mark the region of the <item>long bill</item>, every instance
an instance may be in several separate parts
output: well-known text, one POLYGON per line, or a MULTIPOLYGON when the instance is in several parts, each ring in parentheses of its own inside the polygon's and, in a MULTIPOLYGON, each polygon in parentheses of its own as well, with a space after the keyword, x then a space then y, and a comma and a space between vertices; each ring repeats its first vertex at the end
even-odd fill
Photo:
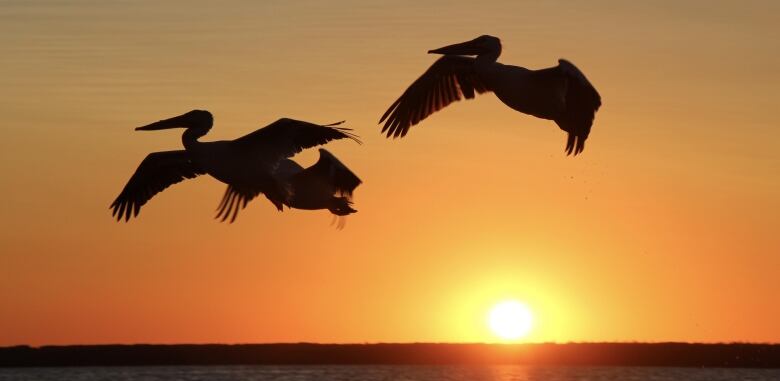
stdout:
POLYGON ((186 119, 187 114, 186 114, 175 117, 158 121, 150 124, 135 128, 135 130, 159 130, 184 127, 189 127, 187 117, 186 119))
POLYGON ((211 115, 208 111, 200 110, 193 110, 181 115, 167 119, 162 120, 143 126, 135 128, 135 130, 158 130, 176 128, 184 128, 201 127, 208 130, 214 121, 211 115))
POLYGON ((479 55, 481 50, 475 39, 470 41, 464 42, 450 45, 436 49, 427 51, 430 54, 455 55, 479 55))

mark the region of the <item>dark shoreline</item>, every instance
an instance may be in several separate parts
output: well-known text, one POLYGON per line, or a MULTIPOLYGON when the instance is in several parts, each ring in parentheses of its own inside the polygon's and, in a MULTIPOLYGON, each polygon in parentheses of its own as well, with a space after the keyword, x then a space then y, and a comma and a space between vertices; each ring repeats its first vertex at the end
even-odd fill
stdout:
POLYGON ((403 344, 248 344, 112 345, 36 346, 0 347, 0 367, 105 366, 178 365, 303 365, 312 364, 442 365, 457 364, 467 365, 508 364, 579 366, 647 366, 780 368, 780 344, 753 344, 741 343, 719 344, 677 343, 580 343, 558 344, 431 344, 425 343, 403 344))

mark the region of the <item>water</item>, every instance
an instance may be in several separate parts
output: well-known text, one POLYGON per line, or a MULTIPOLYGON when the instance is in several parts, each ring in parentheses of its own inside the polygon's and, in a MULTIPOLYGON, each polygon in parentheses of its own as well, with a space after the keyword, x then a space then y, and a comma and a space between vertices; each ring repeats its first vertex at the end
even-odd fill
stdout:
POLYGON ((780 369, 675 368, 665 367, 544 367, 522 366, 380 366, 362 365, 358 366, 214 366, 148 367, 93 367, 0 369, 0 381, 35 381, 62 380, 85 381, 110 380, 115 381, 155 381, 159 380, 216 381, 238 380, 259 381, 359 380, 364 381, 557 381, 573 381, 577 380, 598 381, 662 381, 666 380, 683 381, 730 381, 735 380, 756 381, 780 379, 780 369))

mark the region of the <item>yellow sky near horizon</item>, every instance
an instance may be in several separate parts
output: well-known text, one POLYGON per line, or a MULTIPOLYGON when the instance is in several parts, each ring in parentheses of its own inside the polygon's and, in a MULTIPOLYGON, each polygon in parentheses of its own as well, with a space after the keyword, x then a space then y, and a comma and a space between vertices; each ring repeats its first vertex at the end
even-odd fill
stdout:
MULTIPOLYGON (((780 154, 776 88, 780 85, 780 29, 775 22, 780 8, 777 2, 665 2, 642 5, 619 2, 555 2, 495 1, 477 6, 470 1, 381 3, 344 1, 188 3, 57 1, 0 3, 0 112, 4 117, 0 150, 0 345, 24 344, 230 342, 495 342, 484 321, 492 304, 511 297, 526 302, 537 317, 528 341, 735 341, 780 342, 780 236, 780 154), (323 123, 346 119, 365 144, 338 141, 325 146, 365 180, 356 192, 356 210, 343 231, 333 230, 327 212, 277 211, 263 199, 254 200, 231 226, 211 219, 225 186, 207 176, 177 184, 153 198, 130 224, 114 223, 108 207, 146 153, 181 148, 180 131, 136 132, 131 128, 197 108, 211 110, 216 126, 203 140, 233 139, 284 116, 323 123), (552 123, 512 111, 490 94, 452 105, 420 123, 403 140, 385 140, 376 124, 383 111, 436 59, 425 51, 488 33, 503 39, 501 62, 532 68, 554 65, 559 57, 573 61, 600 91, 604 102, 583 155, 573 158, 564 156, 565 134, 552 123)), ((316 150, 295 158, 306 165, 316 161, 316 150)))

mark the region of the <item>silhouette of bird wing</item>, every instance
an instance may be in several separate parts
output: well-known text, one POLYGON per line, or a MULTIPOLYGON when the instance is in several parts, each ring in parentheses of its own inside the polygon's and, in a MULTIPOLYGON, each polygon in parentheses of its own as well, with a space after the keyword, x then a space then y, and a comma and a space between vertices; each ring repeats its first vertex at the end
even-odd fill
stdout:
MULTIPOLYGON (((286 118, 282 118, 267 126, 235 140, 229 143, 239 151, 258 153, 275 173, 284 159, 292 156, 304 149, 323 144, 333 140, 348 138, 353 140, 360 144, 359 138, 348 128, 336 127, 344 121, 325 125, 320 125, 286 118)), ((273 189, 270 195, 268 190, 261 192, 258 188, 229 185, 217 209, 219 214, 215 217, 225 222, 229 217, 231 223, 235 220, 239 211, 245 207, 250 201, 263 192, 280 212, 290 193, 289 185, 277 178, 276 187, 279 189, 273 189)))
POLYGON ((296 174, 304 170, 304 168, 294 161, 290 159, 284 159, 280 160, 274 173, 274 177, 280 181, 285 182, 289 182, 289 179, 296 174))
POLYGON ((182 150, 151 153, 144 159, 116 199, 111 205, 112 214, 119 222, 123 217, 127 222, 131 216, 137 216, 142 206, 155 195, 170 186, 185 180, 207 173, 192 162, 188 153, 182 150))
POLYGON ((358 136, 354 134, 350 128, 338 127, 343 121, 326 125, 320 125, 286 118, 282 118, 267 126, 233 141, 232 144, 245 150, 259 150, 273 162, 293 156, 304 149, 327 143, 332 140, 347 138, 351 139, 360 144, 358 136))
POLYGON ((291 179, 294 190, 301 186, 316 186, 316 184, 325 184, 334 189, 334 193, 350 199, 356 187, 363 183, 348 167, 341 162, 332 154, 324 149, 319 149, 320 156, 318 161, 313 165, 294 175, 291 179))
MULTIPOLYGON (((229 223, 233 223, 237 217, 239 211, 245 208, 247 204, 262 192, 248 188, 242 188, 231 185, 228 185, 221 201, 217 209, 218 212, 215 218, 223 222, 230 219, 229 223)), ((266 196, 276 206, 279 211, 283 210, 281 201, 274 200, 266 194, 266 196)))
POLYGON ((578 68, 568 61, 564 59, 560 59, 558 69, 567 79, 567 83, 565 99, 565 111, 561 121, 556 120, 561 127, 563 129, 569 133, 567 141, 566 150, 567 154, 573 153, 576 155, 583 151, 585 141, 589 135, 596 112, 601 105, 601 98, 597 91, 578 68))
POLYGON ((415 125, 433 113, 462 98, 471 99, 475 97, 475 92, 480 94, 491 90, 478 77, 474 67, 475 59, 470 57, 446 55, 440 58, 420 77, 392 104, 379 121, 380 124, 386 120, 382 130, 387 136, 396 138, 405 136, 411 126, 415 125))

